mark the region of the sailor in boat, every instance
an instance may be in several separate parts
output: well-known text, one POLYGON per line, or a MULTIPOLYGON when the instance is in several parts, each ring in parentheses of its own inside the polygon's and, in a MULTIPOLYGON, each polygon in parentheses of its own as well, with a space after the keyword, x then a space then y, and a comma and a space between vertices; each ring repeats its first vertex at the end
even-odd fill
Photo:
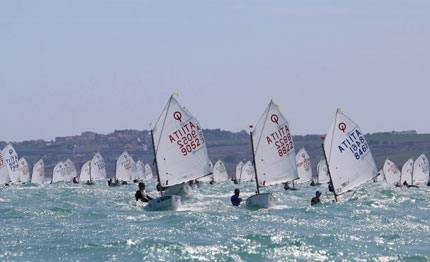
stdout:
POLYGON ((235 183, 233 184, 239 184, 239 182, 238 182, 236 177, 235 177, 233 179, 232 177, 232 181, 235 183))
POLYGON ((315 186, 316 185, 313 179, 310 185, 311 186, 315 186))
POLYGON ((321 192, 320 191, 316 191, 316 196, 311 199, 311 206, 321 203, 320 199, 321 195, 321 192))
POLYGON ((430 181, 428 181, 427 186, 429 186, 430 188, 430 181))
POLYGON ((77 181, 77 177, 74 177, 73 179, 73 183, 76 184, 80 183, 77 181))
POLYGON ((233 206, 239 206, 242 200, 243 199, 238 196, 240 196, 240 192, 239 188, 237 188, 234 190, 234 194, 231 198, 231 201, 233 206))
POLYGON ((334 192, 333 185, 330 183, 329 182, 328 188, 330 192, 334 192))
POLYGON ((136 201, 149 202, 149 200, 152 200, 153 198, 146 194, 145 188, 145 184, 141 182, 139 184, 139 190, 136 191, 135 195, 136 201))
POLYGON ((284 185, 284 189, 286 190, 290 190, 291 189, 289 185, 289 182, 286 182, 284 185))

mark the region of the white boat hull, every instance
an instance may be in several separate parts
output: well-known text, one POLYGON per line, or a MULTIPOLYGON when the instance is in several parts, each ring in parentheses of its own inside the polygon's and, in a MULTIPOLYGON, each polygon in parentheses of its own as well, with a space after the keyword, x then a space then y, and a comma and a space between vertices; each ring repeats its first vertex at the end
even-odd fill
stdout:
POLYGON ((164 195, 167 196, 171 196, 176 195, 180 196, 184 198, 191 198, 192 196, 192 188, 187 184, 189 183, 185 183, 183 184, 178 184, 167 188, 165 191, 164 195))
POLYGON ((250 208, 268 208, 275 205, 275 200, 271 193, 262 193, 264 194, 260 194, 254 195, 250 197, 246 200, 246 206, 250 208))
POLYGON ((174 196, 165 196, 159 197, 149 201, 145 209, 149 211, 156 211, 173 210, 177 210, 180 205, 181 201, 181 197, 177 195, 172 195, 174 196))

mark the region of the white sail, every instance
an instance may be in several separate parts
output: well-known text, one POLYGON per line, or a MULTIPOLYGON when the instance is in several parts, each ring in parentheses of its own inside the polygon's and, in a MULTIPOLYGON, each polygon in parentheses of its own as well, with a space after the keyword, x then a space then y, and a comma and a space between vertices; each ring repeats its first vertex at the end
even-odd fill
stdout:
POLYGON ((125 151, 118 157, 116 164, 116 179, 120 180, 121 181, 132 181, 132 167, 133 163, 132 159, 129 154, 125 151))
POLYGON ((211 175, 207 175, 198 179, 196 179, 200 182, 209 182, 213 181, 213 170, 214 166, 212 162, 212 161, 209 160, 209 165, 210 173, 212 173, 211 175))
POLYGON ((77 177, 77 171, 75 166, 73 162, 69 159, 67 159, 64 163, 66 170, 67 181, 73 181, 73 178, 77 177))
POLYGON ((45 168, 43 159, 40 159, 34 166, 32 172, 31 184, 44 184, 45 176, 45 168))
POLYGON ((153 174, 151 166, 147 163, 146 165, 145 163, 145 180, 148 180, 153 179, 153 174))
MULTIPOLYGON (((15 150, 12 145, 13 144, 9 144, 3 149, 2 154, 2 156, 5 167, 7 171, 2 171, 8 173, 8 176, 10 180, 10 182, 15 183, 20 182, 19 177, 20 179, 19 165, 19 161, 18 156, 15 150)), ((7 176, 3 174, 4 180, 5 181, 7 180, 7 176)), ((5 182, 3 183, 8 183, 9 181, 5 182)))
POLYGON ((145 178, 145 166, 141 160, 138 160, 136 164, 137 169, 138 173, 138 179, 142 181, 146 181, 145 178))
POLYGON ((131 160, 132 160, 131 175, 132 181, 139 180, 139 170, 138 170, 136 162, 135 162, 132 157, 131 160))
POLYGON ((3 156, 3 150, 4 152, 6 148, 4 148, 0 153, 0 184, 6 184, 10 182, 10 179, 7 167, 6 166, 6 161, 4 161, 3 156))
POLYGON ((402 171, 400 181, 401 185, 402 184, 406 181, 409 185, 412 185, 413 183, 412 177, 413 171, 414 162, 413 159, 410 159, 406 161, 402 167, 402 171))
POLYGON ((59 181, 69 182, 71 181, 69 177, 68 176, 66 167, 63 161, 61 161, 57 163, 53 170, 52 181, 52 183, 61 182, 59 181))
POLYGON ((296 163, 299 179, 294 181, 297 183, 303 183, 312 180, 312 168, 310 158, 307 152, 304 147, 299 150, 299 151, 296 156, 296 163))
POLYGON ((298 178, 295 155, 295 148, 289 126, 288 122, 281 112, 278 106, 271 100, 255 127, 252 133, 254 156, 255 156, 255 165, 259 186, 268 186, 294 180, 298 178))
POLYGON ((332 124, 325 139, 324 146, 328 165, 336 196, 342 194, 370 180, 377 175, 378 170, 363 133, 357 124, 348 117, 338 108, 332 124))
POLYGON ((84 164, 81 168, 80 174, 79 177, 79 181, 80 183, 84 183, 92 181, 91 172, 90 174, 91 170, 90 164, 91 166, 91 161, 88 161, 84 163, 84 164))
POLYGON ((241 160, 237 165, 236 168, 236 172, 235 177, 237 181, 240 181, 240 178, 242 170, 244 164, 241 160))
POLYGON ((330 182, 330 178, 328 172, 328 170, 325 159, 321 159, 323 160, 320 160, 317 166, 317 183, 326 183, 330 182))
POLYGON ((429 181, 429 162, 425 154, 421 154, 415 161, 414 163, 413 174, 413 179, 414 183, 417 182, 425 182, 429 181))
POLYGON ((393 185, 399 183, 401 175, 400 171, 396 165, 395 163, 388 159, 386 159, 386 161, 384 163, 383 170, 383 174, 387 183, 393 185))
POLYGON ((376 182, 383 182, 385 178, 384 172, 383 169, 380 169, 376 177, 374 177, 373 181, 376 182))
POLYGON ((30 172, 28 162, 22 157, 19 161, 19 168, 20 178, 20 182, 24 183, 28 183, 30 180, 30 172))
POLYGON ((91 168, 91 181, 104 179, 106 178, 106 171, 105 162, 103 158, 100 153, 96 153, 92 159, 91 162, 90 166, 91 168))
POLYGON ((160 181, 163 187, 175 185, 202 177, 210 173, 209 160, 205 141, 202 128, 197 120, 190 112, 179 105, 175 98, 172 95, 152 131, 160 181))
POLYGON ((213 169, 213 180, 214 182, 218 182, 227 181, 228 179, 228 174, 224 164, 221 160, 218 160, 215 164, 214 168, 213 169))
POLYGON ((239 180, 241 182, 246 182, 253 181, 255 178, 255 171, 254 166, 253 166, 251 161, 247 161, 242 167, 241 174, 239 180))

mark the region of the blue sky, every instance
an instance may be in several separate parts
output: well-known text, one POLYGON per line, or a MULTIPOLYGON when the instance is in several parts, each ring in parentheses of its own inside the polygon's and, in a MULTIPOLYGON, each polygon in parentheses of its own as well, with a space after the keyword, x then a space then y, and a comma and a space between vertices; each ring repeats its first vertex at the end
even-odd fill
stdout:
POLYGON ((0 128, 0 140, 15 141, 30 139, 52 139, 56 136, 74 135, 89 130, 107 134, 116 129, 149 129, 149 123, 156 121, 171 93, 179 92, 178 101, 196 115, 203 127, 238 131, 256 123, 271 98, 278 103, 290 123, 292 134, 326 133, 338 106, 367 132, 415 129, 421 133, 430 132, 430 124, 428 120, 430 85, 430 1, 222 1, 81 0, 65 1, 0 1, 0 100, 3 110, 0 128))

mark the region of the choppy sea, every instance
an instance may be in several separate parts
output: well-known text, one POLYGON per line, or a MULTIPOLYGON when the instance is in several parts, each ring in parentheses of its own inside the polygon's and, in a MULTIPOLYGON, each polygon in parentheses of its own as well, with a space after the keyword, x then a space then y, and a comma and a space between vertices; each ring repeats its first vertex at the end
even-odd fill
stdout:
MULTIPOLYGON (((235 186, 240 188, 244 199, 255 192, 255 184, 251 182, 239 185, 228 182, 212 185, 204 184, 195 190, 193 198, 185 201, 178 211, 149 212, 135 205, 134 192, 138 189, 136 184, 110 189, 104 181, 92 186, 60 183, 40 186, 30 185, 14 185, 0 189, 0 261, 430 261, 430 188, 423 184, 418 188, 397 188, 370 182, 361 187, 354 193, 348 193, 340 197, 338 203, 334 203, 332 194, 327 193, 327 185, 312 187, 307 183, 296 186, 296 191, 285 191, 281 185, 263 189, 264 192, 273 192, 278 204, 272 209, 250 210, 245 207, 233 207, 229 201, 235 186), (310 207, 310 201, 317 189, 323 191, 322 206, 310 207)), ((158 196, 155 190, 155 180, 147 183, 147 191, 154 196, 158 196)))

